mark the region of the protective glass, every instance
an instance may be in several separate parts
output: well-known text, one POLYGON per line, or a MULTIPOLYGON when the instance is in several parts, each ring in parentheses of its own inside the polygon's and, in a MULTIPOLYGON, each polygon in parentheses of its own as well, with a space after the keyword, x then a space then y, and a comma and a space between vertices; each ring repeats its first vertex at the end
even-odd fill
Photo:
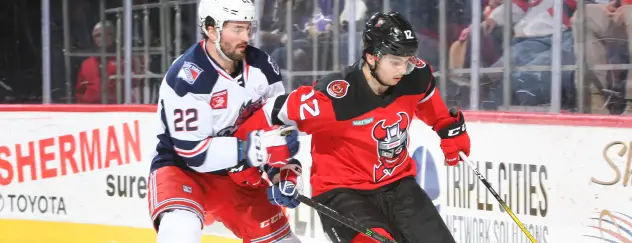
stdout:
POLYGON ((415 60, 413 60, 417 58, 411 57, 403 57, 391 55, 385 55, 380 59, 380 64, 389 69, 396 70, 406 75, 412 72, 414 69, 416 65, 415 60))
MULTIPOLYGON (((233 25, 229 26, 225 25, 222 30, 235 35, 240 35, 247 34, 250 41, 253 41, 256 35, 258 29, 258 25, 256 20, 252 20, 254 21, 250 21, 250 25, 248 27, 240 26, 235 26, 233 25)), ((229 22, 228 20, 227 23, 229 22)))

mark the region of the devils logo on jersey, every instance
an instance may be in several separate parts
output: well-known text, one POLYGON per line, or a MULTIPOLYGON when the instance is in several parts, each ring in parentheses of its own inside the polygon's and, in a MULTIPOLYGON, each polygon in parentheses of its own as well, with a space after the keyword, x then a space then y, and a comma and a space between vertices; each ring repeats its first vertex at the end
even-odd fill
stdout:
POLYGON ((382 180, 386 177, 392 175, 396 168, 404 162, 408 156, 408 129, 410 125, 410 120, 408 115, 404 112, 398 112, 399 120, 389 125, 385 125, 386 119, 378 121, 373 128, 372 135, 377 144, 378 163, 374 165, 374 182, 378 182, 382 180))
POLYGON ((412 56, 409 61, 417 68, 424 68, 426 66, 426 62, 423 60, 415 56, 412 56))
POLYGON ((344 80, 336 80, 331 82, 330 82, 327 87, 327 91, 330 96, 334 98, 341 98, 347 95, 348 90, 349 86, 350 86, 348 82, 344 80))

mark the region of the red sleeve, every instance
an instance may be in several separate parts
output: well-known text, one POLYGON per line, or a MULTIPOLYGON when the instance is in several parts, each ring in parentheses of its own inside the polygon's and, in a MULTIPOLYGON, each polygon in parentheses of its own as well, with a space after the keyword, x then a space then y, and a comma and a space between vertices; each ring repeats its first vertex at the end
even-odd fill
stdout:
MULTIPOLYGON (((296 125, 300 131, 311 134, 324 130, 335 122, 335 115, 331 100, 324 94, 310 86, 302 86, 288 94, 282 95, 269 99, 261 110, 255 113, 244 125, 248 127, 243 129, 244 130, 260 128, 264 123, 268 126, 275 125, 296 125)), ((244 131, 236 136, 242 136, 244 131)))
POLYGON ((266 116, 266 114, 263 109, 260 109, 257 111, 245 121, 239 127, 233 136, 241 140, 246 140, 248 133, 257 130, 266 129, 271 127, 266 116))
POLYGON ((239 127, 234 136, 242 140, 246 139, 249 132, 256 130, 269 128, 274 125, 296 125, 300 131, 311 134, 324 130, 335 121, 335 116, 331 100, 324 94, 310 86, 303 86, 295 90, 289 94, 277 96, 272 98, 267 101, 263 108, 256 112, 242 124, 239 127))
POLYGON ((84 61, 81 66, 78 75, 76 83, 75 94, 75 98, 77 103, 85 103, 83 98, 86 90, 86 87, 84 83, 84 80, 86 80, 85 75, 84 67, 85 65, 85 61, 84 61))
MULTIPOLYGON (((437 131, 450 124, 453 122, 453 118, 450 116, 449 111, 446 105, 441 96, 439 91, 436 87, 436 82, 433 75, 431 71, 423 75, 430 76, 424 79, 429 79, 428 86, 424 92, 423 98, 417 104, 415 113, 417 117, 429 126, 433 127, 433 130, 437 131)), ((422 75, 420 78, 424 78, 422 75)), ((430 71, 432 69, 430 66, 430 71)))
POLYGON ((98 67, 98 65, 93 57, 85 60, 82 64, 79 72, 78 77, 76 88, 76 97, 77 103, 100 103, 101 97, 101 82, 98 67))
POLYGON ((327 129, 332 123, 336 121, 335 114, 331 100, 327 95, 315 89, 314 86, 302 86, 290 93, 284 106, 282 107, 284 112, 279 112, 279 119, 284 120, 293 121, 297 126, 300 131, 311 134, 327 129))
POLYGON ((430 126, 435 130, 441 129, 442 123, 441 121, 450 118, 449 112, 447 107, 440 95, 436 87, 429 97, 426 97, 416 105, 416 116, 425 123, 430 126))

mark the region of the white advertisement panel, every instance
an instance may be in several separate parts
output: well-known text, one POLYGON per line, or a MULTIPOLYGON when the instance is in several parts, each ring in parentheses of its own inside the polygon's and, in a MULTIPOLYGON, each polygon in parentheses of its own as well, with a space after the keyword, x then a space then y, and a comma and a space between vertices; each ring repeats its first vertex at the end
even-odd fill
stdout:
MULTIPOLYGON (((116 111, 120 107, 46 108, 40 106, 22 111, 0 112, 0 127, 4 128, 0 141, 0 242, 155 242, 155 235, 149 217, 146 202, 150 155, 155 147, 155 107, 142 106, 116 111)), ((616 123, 590 118, 576 120, 534 115, 494 116, 481 116, 476 113, 466 113, 472 144, 471 158, 493 187, 540 242, 632 242, 632 123, 632 119, 620 118, 616 123)), ((529 242, 514 222, 499 206, 495 199, 464 163, 454 167, 445 166, 436 134, 416 119, 411 128, 410 151, 418 165, 418 181, 435 203, 458 243, 508 242, 529 242)), ((327 242, 316 211, 302 204, 298 209, 290 210, 292 229, 306 242, 327 242)), ((204 242, 240 242, 218 222, 205 229, 204 242)), ((305 135, 298 158, 304 163, 304 173, 308 176, 311 163, 309 152, 309 137, 305 135)), ((310 195, 309 178, 303 177, 304 194, 310 195)))
MULTIPOLYGON (((472 144, 471 158, 479 170, 539 242, 632 242, 632 192, 630 188, 630 148, 632 129, 594 126, 581 126, 507 124, 499 122, 472 122, 467 124, 472 144)), ((465 163, 452 167, 444 166, 438 140, 432 131, 421 126, 413 126, 411 148, 415 159, 421 165, 418 180, 432 198, 436 198, 436 204, 457 242, 530 242, 465 163)))
MULTIPOLYGON (((139 109, 144 112, 113 112, 109 109, 103 112, 84 111, 62 112, 0 112, 0 125, 3 129, 3 134, 0 138, 0 242, 155 242, 155 236, 147 205, 148 182, 150 154, 156 147, 155 116, 151 111, 156 107, 139 109)), ((206 237, 204 242, 235 242, 234 236, 216 225, 209 230, 227 237, 206 237)))

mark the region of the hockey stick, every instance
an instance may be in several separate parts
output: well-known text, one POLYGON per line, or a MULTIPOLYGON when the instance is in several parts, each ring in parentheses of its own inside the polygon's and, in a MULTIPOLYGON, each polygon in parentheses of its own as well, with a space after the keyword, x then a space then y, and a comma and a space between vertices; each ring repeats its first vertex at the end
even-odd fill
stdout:
POLYGON ((459 152, 461 159, 466 162, 466 163, 470 168, 478 177, 485 186, 496 199, 509 215, 522 231, 532 243, 537 243, 533 235, 528 231, 524 225, 516 216, 507 205, 506 203, 491 186, 484 176, 480 173, 472 161, 471 162, 464 152, 459 152))
POLYGON ((338 222, 343 224, 352 229, 358 232, 368 236, 377 241, 383 243, 398 243, 390 239, 356 222, 351 219, 346 217, 327 207, 299 193, 297 198, 300 202, 309 206, 313 208, 317 211, 325 215, 338 222))

